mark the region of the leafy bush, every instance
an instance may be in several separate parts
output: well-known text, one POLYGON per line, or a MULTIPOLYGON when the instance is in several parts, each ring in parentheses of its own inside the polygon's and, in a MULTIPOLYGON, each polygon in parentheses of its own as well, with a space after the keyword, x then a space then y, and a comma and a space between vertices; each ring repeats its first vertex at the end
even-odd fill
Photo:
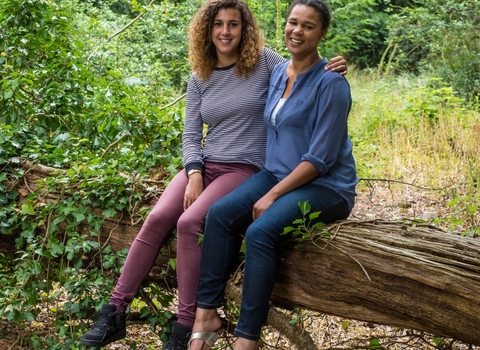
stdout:
POLYGON ((434 72, 452 85, 455 90, 459 92, 468 99, 473 100, 480 98, 480 62, 479 58, 480 26, 480 5, 478 1, 461 0, 444 0, 440 1, 418 0, 415 6, 404 8, 402 12, 391 16, 389 21, 390 29, 389 41, 396 44, 398 48, 395 61, 399 69, 414 69, 418 68, 434 72))
MULTIPOLYGON (((199 2, 191 1, 180 4, 174 4, 168 1, 162 1, 159 5, 142 8, 143 17, 123 32, 121 40, 117 38, 112 38, 113 34, 130 23, 130 18, 113 14, 107 10, 100 12, 93 8, 85 8, 86 14, 78 24, 79 28, 87 26, 90 30, 84 34, 84 40, 90 42, 91 60, 99 73, 106 74, 111 73, 124 79, 130 79, 134 84, 138 84, 176 91, 184 91, 190 70, 187 59, 188 55, 187 25, 198 8, 199 2)), ((160 98, 158 88, 153 96, 160 98)))
POLYGON ((0 4, 0 38, 1 66, 0 77, 1 83, 0 108, 3 112, 0 118, 0 123, 16 124, 20 125, 33 119, 39 120, 36 126, 38 132, 47 129, 65 129, 72 124, 72 116, 81 111, 84 97, 83 89, 88 88, 89 82, 86 72, 80 63, 79 51, 81 51, 81 43, 72 39, 67 13, 59 6, 42 0, 32 1, 13 0, 0 4))
MULTIPOLYGON (((350 65, 357 65, 361 67, 374 67, 381 61, 381 54, 385 47, 385 39, 388 33, 386 25, 388 15, 384 10, 383 1, 373 0, 358 0, 354 1, 344 0, 330 0, 328 3, 332 13, 332 22, 327 36, 320 46, 321 55, 329 58, 341 55, 347 58, 350 65)), ((285 48, 283 37, 286 13, 291 1, 283 0, 279 1, 249 0, 249 5, 256 15, 263 30, 269 46, 285 56, 290 56, 285 48)))
MULTIPOLYGON (((184 35, 187 7, 193 12, 193 4, 177 8, 166 2, 154 9, 144 8, 146 23, 138 22, 120 43, 104 42, 105 33, 111 33, 130 22, 128 16, 114 15, 108 10, 102 12, 73 1, 14 0, 0 3, 0 111, 0 235, 17 233, 16 254, 13 259, 0 256, 0 315, 12 322, 29 322, 35 320, 42 304, 55 303, 52 326, 57 328, 54 336, 45 338, 31 337, 30 344, 37 349, 71 348, 82 327, 76 321, 101 304, 110 293, 127 252, 113 252, 109 246, 100 247, 95 238, 104 220, 118 213, 127 212, 143 217, 145 210, 136 208, 143 195, 142 177, 153 167, 163 168, 174 174, 181 165, 181 138, 184 102, 164 107, 181 93, 188 75, 188 67, 185 63, 186 44, 184 40, 178 45, 157 39, 173 34, 167 30, 176 26, 178 30, 175 40, 184 35), (40 189, 22 195, 11 189, 11 184, 27 175, 18 165, 20 157, 62 169, 66 172, 47 177, 40 189), (101 266, 87 269, 83 257, 95 250, 101 258, 101 266), (61 194, 55 202, 43 201, 45 191, 61 194), (186 16, 178 21, 169 21, 166 10, 186 16), (57 294, 63 291, 68 294, 68 303, 57 304, 57 294), (165 17, 160 28, 155 20, 160 14, 165 17), (100 208, 100 213, 92 212, 91 207, 100 208), (170 51, 172 63, 166 58, 170 51)), ((144 312, 154 323, 165 324, 171 314, 160 317, 144 312)), ((165 295, 161 300, 168 304, 169 298, 165 295)))
POLYGON ((332 12, 332 25, 326 39, 321 45, 321 52, 327 57, 333 57, 341 54, 348 58, 349 64, 356 65, 360 68, 375 67, 380 63, 381 55, 385 48, 385 39, 388 34, 386 23, 388 18, 388 14, 380 9, 381 2, 374 0, 348 1, 349 0, 332 0, 328 2, 332 12))

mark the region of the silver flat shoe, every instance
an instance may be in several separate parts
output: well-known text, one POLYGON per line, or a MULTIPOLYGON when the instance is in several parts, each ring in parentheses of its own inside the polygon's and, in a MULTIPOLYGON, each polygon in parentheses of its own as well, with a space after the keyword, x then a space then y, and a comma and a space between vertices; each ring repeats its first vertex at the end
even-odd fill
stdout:
POLYGON ((190 349, 190 345, 193 340, 195 339, 199 339, 203 341, 204 345, 202 346, 202 350, 207 350, 211 348, 215 343, 223 332, 223 331, 222 327, 215 332, 200 332, 192 333, 190 338, 188 342, 187 349, 190 349))

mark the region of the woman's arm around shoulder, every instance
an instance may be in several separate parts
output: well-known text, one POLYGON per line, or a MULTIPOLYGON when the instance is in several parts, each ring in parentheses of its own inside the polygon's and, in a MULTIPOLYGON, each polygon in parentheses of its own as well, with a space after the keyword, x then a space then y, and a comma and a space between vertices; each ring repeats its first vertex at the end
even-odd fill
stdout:
POLYGON ((348 71, 347 65, 347 61, 341 56, 336 56, 328 61, 327 65, 325 66, 325 70, 330 70, 333 72, 337 72, 341 74, 343 76, 347 75, 348 71))

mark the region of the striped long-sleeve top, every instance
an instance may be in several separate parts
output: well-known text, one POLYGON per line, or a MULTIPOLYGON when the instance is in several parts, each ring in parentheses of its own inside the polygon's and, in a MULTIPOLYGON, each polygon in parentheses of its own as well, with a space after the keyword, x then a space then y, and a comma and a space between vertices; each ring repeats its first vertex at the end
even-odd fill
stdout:
POLYGON ((184 165, 187 170, 193 167, 202 167, 205 161, 228 163, 244 163, 254 165, 261 169, 265 163, 266 129, 263 119, 263 115, 269 84, 270 75, 275 65, 286 60, 270 49, 264 48, 254 72, 247 77, 238 77, 234 70, 234 65, 228 67, 215 69, 207 81, 200 80, 194 73, 190 76, 187 89, 186 110, 183 137, 183 153, 184 165), (204 136, 204 125, 208 126, 204 136))

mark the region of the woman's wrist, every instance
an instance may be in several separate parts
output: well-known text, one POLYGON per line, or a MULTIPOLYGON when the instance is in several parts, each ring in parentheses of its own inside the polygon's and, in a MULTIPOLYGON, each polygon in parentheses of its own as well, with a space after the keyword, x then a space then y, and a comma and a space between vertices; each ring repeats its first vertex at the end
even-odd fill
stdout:
POLYGON ((203 174, 203 170, 204 168, 202 163, 200 162, 195 162, 185 165, 185 172, 188 179, 192 174, 197 173, 203 174))
POLYGON ((199 174, 202 175, 202 170, 198 169, 192 169, 188 171, 187 174, 188 178, 192 177, 191 176, 195 174, 199 174))

